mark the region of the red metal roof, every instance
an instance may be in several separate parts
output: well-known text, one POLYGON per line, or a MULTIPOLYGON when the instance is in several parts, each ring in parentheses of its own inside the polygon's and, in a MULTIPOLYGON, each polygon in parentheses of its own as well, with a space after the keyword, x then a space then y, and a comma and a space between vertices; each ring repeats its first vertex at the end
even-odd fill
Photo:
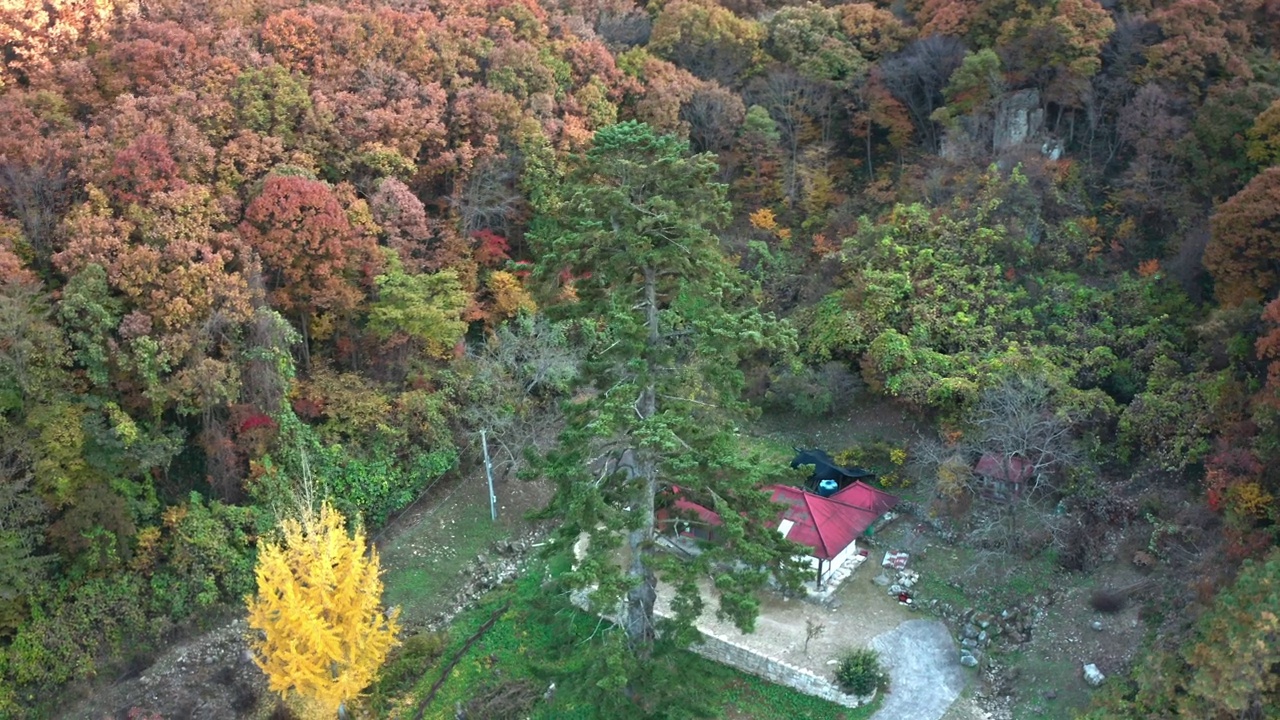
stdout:
POLYGON ((824 497, 793 486, 775 485, 764 488, 773 491, 773 501, 788 506, 780 518, 794 522, 786 538, 813 548, 813 556, 825 560, 832 559, 847 547, 880 517, 884 511, 896 504, 897 499, 862 483, 857 483, 830 497, 824 497), (872 501, 866 508, 845 502, 859 500, 870 497, 872 501), (863 485, 863 489, 848 494, 856 485, 863 485), (838 494, 846 497, 837 500, 838 494), (878 505, 885 510, 875 510, 878 505))
POLYGON ((898 501, 897 497, 869 485, 862 481, 858 481, 832 494, 831 499, 858 508, 870 510, 878 516, 883 514, 897 505, 898 501))
MULTIPOLYGON (((763 489, 773 492, 772 501, 787 506, 777 520, 790 520, 793 524, 786 536, 788 540, 812 547, 814 557, 829 561, 846 548, 882 515, 898 503, 897 497, 858 481, 829 497, 824 497, 797 487, 782 485, 772 485, 763 489)), ((721 519, 714 511, 681 497, 679 488, 673 488, 676 497, 672 505, 673 509, 695 515, 703 522, 714 527, 723 523, 721 519)), ((659 520, 666 521, 670 519, 671 512, 659 510, 659 520)))
POLYGON ((723 522, 719 515, 713 511, 703 506, 685 499, 678 497, 672 505, 677 510, 695 515, 702 522, 712 526, 719 526, 723 522))
POLYGON ((1019 455, 1012 455, 1008 458, 1007 469, 999 456, 994 454, 986 454, 981 457, 974 469, 975 474, 985 477, 1017 483, 1025 482, 1034 472, 1034 464, 1019 455))

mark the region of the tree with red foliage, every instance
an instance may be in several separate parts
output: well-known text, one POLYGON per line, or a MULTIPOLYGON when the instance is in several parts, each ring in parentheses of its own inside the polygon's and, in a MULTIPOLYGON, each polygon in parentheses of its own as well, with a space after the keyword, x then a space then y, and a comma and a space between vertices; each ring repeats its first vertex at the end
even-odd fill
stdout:
POLYGON ((1280 298, 1275 298, 1264 307, 1261 317, 1264 329, 1255 343, 1255 350, 1258 360, 1267 362, 1267 375, 1265 389, 1256 396, 1265 404, 1280 409, 1280 298))
POLYGON ((116 154, 112 167, 110 187, 115 198, 122 204, 137 203, 157 193, 180 187, 183 183, 178 177, 178 169, 170 151, 166 138, 150 133, 138 137, 127 147, 116 154))
POLYGON ((329 184, 303 177, 272 175, 265 181, 262 193, 249 204, 239 230, 245 242, 261 257, 273 302, 283 310, 298 315, 304 336, 308 336, 310 322, 317 312, 348 313, 362 300, 378 260, 376 243, 372 236, 354 227, 329 184))
POLYGON ((315 21, 297 10, 291 8, 270 16, 263 23, 261 33, 263 48, 270 53, 279 64, 293 71, 309 74, 314 74, 323 67, 323 57, 325 53, 317 34, 317 25, 315 21))
POLYGON ((1227 305, 1238 305, 1250 299, 1259 300, 1272 295, 1280 286, 1280 268, 1276 265, 1280 254, 1280 167, 1273 167, 1257 175, 1242 190, 1220 206, 1211 218, 1211 239, 1205 251, 1204 262, 1215 282, 1215 291, 1221 302, 1227 305))

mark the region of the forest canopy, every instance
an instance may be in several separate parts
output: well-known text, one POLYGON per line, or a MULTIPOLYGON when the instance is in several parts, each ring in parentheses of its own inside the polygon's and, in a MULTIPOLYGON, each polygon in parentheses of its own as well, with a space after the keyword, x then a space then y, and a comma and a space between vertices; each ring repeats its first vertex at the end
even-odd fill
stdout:
MULTIPOLYGON (((1110 495, 1118 486, 1171 488, 1214 514, 1214 545, 1230 563, 1192 568, 1220 586, 1244 558, 1255 558, 1226 598, 1254 597, 1276 572, 1280 380, 1280 4, 1261 0, 924 0, 808 3, 777 0, 321 0, 0 0, 0 618, 0 715, 40 715, 69 681, 91 677, 213 608, 233 606, 252 590, 258 540, 287 519, 307 476, 342 515, 376 530, 454 468, 474 462, 478 429, 510 432, 619 368, 577 363, 607 325, 585 310, 636 279, 605 260, 626 260, 621 240, 661 231, 683 202, 712 197, 695 234, 717 271, 703 298, 670 293, 671 311, 693 325, 723 299, 775 321, 730 354, 715 383, 759 406, 822 414, 841 401, 835 387, 859 386, 959 436, 985 392, 1030 377, 1079 439, 1083 459, 1064 493, 1110 495), (618 133, 635 133, 700 180, 657 175, 623 228, 603 227, 589 177, 618 133), (572 236, 593 243, 591 263, 566 248, 572 236)), ((1197 637, 1255 641, 1265 629, 1234 624, 1229 609, 1207 603, 1197 637)), ((1159 661, 1183 664, 1200 699, 1216 666, 1198 649, 1159 661)), ((1220 703, 1234 712, 1265 706, 1277 691, 1262 678, 1220 703)), ((1113 706, 1179 688, 1137 684, 1113 706)), ((627 345, 652 365, 659 345, 627 345)))

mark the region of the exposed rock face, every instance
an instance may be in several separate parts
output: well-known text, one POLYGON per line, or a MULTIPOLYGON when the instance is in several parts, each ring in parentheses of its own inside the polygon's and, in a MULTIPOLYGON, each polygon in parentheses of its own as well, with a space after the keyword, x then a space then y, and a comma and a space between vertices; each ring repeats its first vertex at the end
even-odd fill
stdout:
POLYGON ((1008 94, 1000 100, 996 114, 993 133, 993 148, 997 152, 1020 145, 1035 137, 1043 127, 1044 117, 1039 91, 1035 89, 1027 89, 1008 94))

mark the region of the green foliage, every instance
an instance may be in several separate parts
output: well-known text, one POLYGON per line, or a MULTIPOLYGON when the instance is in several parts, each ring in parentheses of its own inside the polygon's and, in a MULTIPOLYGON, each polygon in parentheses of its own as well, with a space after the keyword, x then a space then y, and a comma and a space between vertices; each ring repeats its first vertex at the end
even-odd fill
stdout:
POLYGON ((714 3, 707 3, 696 0, 674 0, 665 5, 655 20, 647 49, 655 55, 670 60, 700 77, 716 80, 725 85, 738 82, 752 71, 761 58, 760 46, 765 33, 757 22, 739 17, 729 10, 714 3))
POLYGON ((117 327, 123 314, 120 301, 110 294, 105 271, 101 265, 89 264, 69 280, 63 291, 58 313, 72 346, 74 359, 84 370, 89 379, 98 387, 105 387, 109 380, 110 361, 108 343, 111 334, 117 327))
POLYGON ((9 282, 0 284, 0 334, 5 340, 0 346, 0 412, 23 411, 34 403, 51 401, 60 394, 68 380, 65 370, 68 352, 61 330, 50 321, 51 312, 47 298, 37 286, 9 282))
POLYGON ((773 57, 796 68, 805 76, 816 80, 850 84, 867 71, 867 62, 840 29, 838 9, 820 7, 817 3, 799 6, 787 6, 778 10, 768 21, 769 35, 766 48, 773 57))
POLYGON ((240 73, 230 93, 230 99, 243 126, 265 135, 272 135, 284 141, 286 145, 294 145, 302 132, 306 130, 305 124, 314 119, 314 110, 309 92, 309 82, 306 76, 293 73, 280 65, 274 63, 263 68, 248 68, 240 73))
MULTIPOLYGON (((47 577, 52 557, 40 554, 43 534, 47 526, 47 509, 33 488, 29 464, 11 440, 0 440, 0 637, 7 636, 25 620, 28 608, 28 599, 39 594, 47 577)), ((0 419, 0 433, 8 434, 13 429, 0 419)))
POLYGON ((860 380, 852 374, 845 364, 833 361, 825 363, 818 368, 803 366, 799 368, 784 368, 772 378, 764 399, 766 406, 811 416, 828 416, 846 412, 853 406, 857 394, 862 389, 860 380))
POLYGON ((949 105, 937 112, 942 116, 938 119, 948 119, 963 116, 985 106, 997 97, 1003 91, 1005 86, 1000 58, 991 48, 985 48, 975 52, 967 52, 960 66, 952 75, 943 93, 949 105))
POLYGON ((285 408, 278 417, 281 428, 280 440, 274 454, 261 459, 262 470, 249 488, 257 503, 271 509, 274 517, 281 517, 306 491, 297 484, 310 476, 316 478, 316 488, 349 518, 361 517, 369 527, 381 527, 390 515, 412 502, 422 490, 457 464, 459 454, 450 441, 430 450, 408 443, 406 436, 392 433, 347 443, 326 442, 315 429, 299 420, 292 410, 285 408))
POLYGON ((1160 356, 1153 362, 1145 390, 1137 395, 1119 417, 1120 439, 1127 444, 1141 449, 1164 470, 1176 472, 1204 458, 1211 448, 1209 439, 1213 425, 1213 404, 1211 398, 1213 377, 1204 373, 1187 374, 1178 362, 1166 356, 1160 356))
POLYGON ((867 695, 884 684, 887 677, 880 664, 879 654, 874 650, 867 647, 848 652, 841 660, 836 670, 836 679, 840 686, 848 692, 862 696, 867 695))
MULTIPOLYGON (((742 408, 740 358, 759 347, 789 349, 795 345, 788 329, 754 308, 739 273, 727 262, 711 229, 726 218, 725 186, 711 182, 717 167, 708 156, 689 157, 687 143, 632 121, 598 131, 583 168, 566 184, 564 211, 533 238, 543 278, 571 277, 570 300, 551 309, 592 329, 583 374, 596 391, 568 408, 567 426, 556 449, 547 455, 541 470, 557 481, 557 494, 548 511, 561 519, 561 535, 571 543, 581 530, 590 533, 589 557, 571 577, 578 586, 598 585, 592 597, 609 608, 620 596, 652 588, 655 569, 674 579, 680 604, 687 609, 700 602, 690 576, 705 575, 722 562, 714 580, 722 592, 720 610, 747 629, 755 618, 752 596, 767 579, 761 567, 775 568, 784 584, 797 581, 790 544, 766 526, 776 512, 758 487, 763 481, 760 465, 743 457, 727 423, 742 408), (659 490, 672 484, 711 498, 724 519, 724 542, 686 565, 655 555, 651 540, 655 529, 654 504, 659 490), (616 466, 602 479, 589 463, 600 447, 635 456, 633 472, 616 466), (629 572, 618 566, 610 553, 626 536, 635 558, 629 572)), ((637 600, 627 621, 629 645, 639 662, 625 662, 602 686, 644 679, 653 644, 651 608, 637 600)), ((673 637, 686 639, 691 618, 684 614, 673 637)))
MULTIPOLYGON (((567 605, 560 591, 560 573, 536 564, 532 570, 509 585, 489 594, 455 621, 443 657, 447 658, 508 599, 513 604, 497 623, 465 654, 428 708, 428 717, 452 716, 455 703, 464 703, 492 681, 496 671, 510 684, 530 679, 541 689, 554 682, 557 688, 548 701, 538 701, 528 712, 536 720, 592 720, 603 716, 637 718, 757 717, 824 718, 841 711, 825 701, 763 681, 665 644, 655 649, 654 660, 644 669, 633 669, 630 675, 638 692, 631 699, 623 690, 629 667, 634 662, 619 631, 567 605)), ((419 700, 439 677, 438 668, 421 668, 412 699, 419 700)), ((869 717, 875 706, 844 712, 849 720, 869 717)), ((385 674, 397 672, 394 658, 385 674)))
POLYGON ((408 505, 426 487, 457 464, 458 456, 454 448, 448 447, 415 454, 406 461, 400 461, 385 448, 374 446, 358 455, 350 453, 338 445, 329 445, 315 461, 317 473, 324 478, 327 490, 336 507, 352 517, 357 513, 373 528, 381 527, 390 515, 408 505))
POLYGON ((269 528, 269 521, 261 511, 251 507, 240 507, 207 500, 193 491, 185 504, 173 506, 164 512, 164 529, 140 533, 140 546, 132 564, 134 568, 150 576, 151 603, 154 614, 182 619, 221 603, 236 603, 253 590, 254 547, 253 538, 269 528))
POLYGON ((402 643, 393 650, 381 671, 378 679, 370 689, 364 702, 370 710, 380 717, 390 714, 400 697, 412 689, 419 680, 433 670, 446 649, 449 639, 448 634, 443 632, 422 632, 402 638, 402 643))
POLYGON ((140 577, 127 573, 116 573, 105 577, 92 579, 56 594, 52 592, 32 602, 31 620, 18 631, 0 659, 0 674, 15 687, 51 689, 73 678, 93 677, 98 670, 104 657, 126 651, 139 651, 155 640, 159 624, 145 616, 146 589, 140 577))
POLYGON ((376 278, 380 296, 369 308, 369 327, 376 335, 385 338, 400 331, 422 342, 430 356, 446 358, 466 330, 467 325, 460 317, 470 302, 469 294, 463 290, 456 271, 446 270, 435 273, 411 275, 404 272, 394 253, 389 253, 387 273, 376 278))
POLYGON ((1247 133, 1248 138, 1247 153, 1249 160, 1261 167, 1280 165, 1280 98, 1278 98, 1257 116, 1247 133))

